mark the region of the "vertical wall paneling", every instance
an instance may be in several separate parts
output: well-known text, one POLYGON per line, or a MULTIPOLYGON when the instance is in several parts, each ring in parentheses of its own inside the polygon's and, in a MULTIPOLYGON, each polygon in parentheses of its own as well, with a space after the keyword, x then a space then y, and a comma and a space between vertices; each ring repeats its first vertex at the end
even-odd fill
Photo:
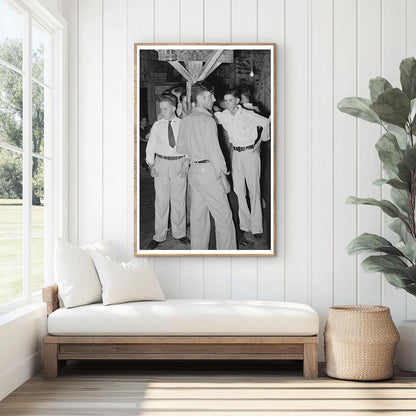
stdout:
POLYGON ((310 85, 308 81, 309 62, 308 39, 308 0, 286 1, 285 46, 285 92, 290 91, 290 94, 285 93, 285 170, 285 263, 285 301, 308 302, 309 266, 309 196, 308 192, 309 178, 308 163, 309 135, 308 128, 310 85), (296 177, 296 181, 292 180, 296 177))
POLYGON ((231 299, 231 259, 226 257, 207 257, 204 262, 204 292, 205 298, 214 299, 231 299))
POLYGON ((127 79, 127 106, 128 110, 126 114, 127 134, 127 164, 126 168, 127 174, 127 224, 128 230, 126 234, 127 256, 129 258, 133 255, 134 249, 134 43, 152 43, 154 40, 154 4, 153 0, 141 0, 140 2, 135 0, 128 0, 127 8, 128 28, 128 42, 127 46, 128 52, 127 79))
MULTIPOLYGON (((399 67, 400 61, 406 56, 406 0, 382 0, 382 76, 389 80, 392 85, 400 88, 400 76, 399 67), (403 22, 399 26, 397 22, 403 22)), ((391 312, 394 320, 399 321, 406 318, 406 294, 403 290, 398 290, 383 279, 383 285, 382 302, 391 308, 391 312)), ((388 239, 392 239, 396 236, 385 225, 384 230, 384 234, 388 239)), ((383 190, 383 198, 390 199, 390 190, 383 190)))
POLYGON ((200 257, 186 257, 181 258, 180 265, 180 298, 191 298, 195 299, 204 298, 204 259, 200 257))
POLYGON ((275 219, 276 223, 275 234, 276 232, 276 243, 277 257, 258 257, 258 299, 266 299, 283 300, 284 296, 284 186, 284 45, 285 39, 284 28, 285 4, 284 0, 259 0, 258 5, 258 43, 276 43, 275 72, 275 91, 276 95, 275 118, 276 123, 275 140, 275 181, 276 203, 275 209, 276 213, 275 219))
MULTIPOLYGON (((231 0, 204 0, 204 42, 209 43, 228 43, 231 39, 230 35, 231 25, 231 0)), ((206 298, 219 298, 226 299, 231 297, 231 257, 207 257, 204 261, 204 290, 206 298)))
POLYGON ((233 43, 256 43, 258 31, 257 20, 257 0, 231 0, 231 39, 233 43))
MULTIPOLYGON (((181 297, 181 281, 180 283, 181 266, 180 262, 178 258, 157 258, 159 257, 153 259, 154 269, 155 274, 166 297, 171 298, 177 299, 181 297)), ((185 294, 187 293, 185 289, 185 294)))
POLYGON ((204 41, 207 43, 227 43, 231 41, 231 0, 204 0, 204 41))
POLYGON ((204 40, 204 0, 180 0, 180 41, 184 43, 202 43, 204 40))
POLYGON ((121 74, 127 74, 128 53, 127 32, 127 0, 123 0, 116 3, 110 0, 103 0, 103 239, 113 239, 116 254, 118 258, 125 256, 127 249, 125 236, 127 231, 127 191, 127 172, 126 168, 127 162, 127 133, 126 114, 128 110, 126 80, 121 74))
POLYGON ((102 217, 103 203, 102 192, 103 186, 102 163, 102 93, 102 1, 90 0, 78 1, 78 134, 78 243, 81 244, 93 242, 102 239, 102 217))
MULTIPOLYGON (((78 179, 78 153, 77 149, 78 137, 78 115, 77 94, 69 93, 68 98, 68 194, 68 240, 74 244, 77 244, 78 236, 77 237, 78 211, 78 191, 77 187, 78 179)), ((78 4, 72 0, 63 0, 62 7, 62 14, 66 19, 68 23, 68 91, 77 91, 78 79, 78 4)))
MULTIPOLYGON (((357 57, 357 80, 358 96, 370 99, 369 80, 381 74, 381 0, 371 0, 357 3, 358 8, 357 13, 358 19, 357 24, 358 44, 357 57)), ((375 144, 383 133, 379 125, 359 120, 357 134, 357 177, 358 183, 357 190, 358 196, 380 199, 381 195, 381 188, 372 183, 377 179, 381 176, 381 164, 375 148, 375 144)), ((361 266, 361 262, 369 255, 359 255, 358 259, 357 302, 363 304, 381 304, 381 277, 379 273, 366 273, 361 266)), ((358 206, 357 234, 370 233, 381 235, 381 211, 378 207, 358 206)))
MULTIPOLYGON (((315 0, 310 10, 311 70, 311 143, 310 147, 311 157, 310 171, 311 215, 311 292, 310 297, 312 305, 322 317, 326 317, 330 306, 332 306, 332 283, 333 261, 332 257, 333 217, 332 203, 333 199, 333 111, 333 4, 332 0, 315 0)), ((321 334, 323 330, 326 319, 321 319, 321 334)))
MULTIPOLYGON (((204 36, 203 30, 204 14, 203 0, 180 0, 180 41, 186 43, 202 43, 204 36)), ((181 281, 180 286, 181 289, 180 298, 204 298, 204 259, 197 257, 184 257, 179 260, 181 265, 180 276, 181 281)))
MULTIPOLYGON (((416 16, 416 2, 413 0, 407 0, 407 19, 406 23, 407 33, 407 43, 406 41, 407 48, 406 53, 406 57, 416 57, 416 26, 414 23, 414 16, 416 16)), ((407 319, 416 319, 416 297, 409 294, 407 296, 407 319)))
POLYGON ((180 32, 180 0, 154 0, 155 4, 155 37, 154 41, 158 43, 172 43, 179 42, 180 32))
MULTIPOLYGON (((155 0, 155 42, 164 43, 174 43, 180 41, 180 14, 181 16, 180 0, 155 0)), ((156 274, 167 297, 174 298, 179 298, 181 293, 181 261, 179 257, 159 257, 154 260, 156 274)))
MULTIPOLYGON (((231 2, 231 38, 233 43, 257 43, 257 0, 240 0, 231 2)), ((236 257, 231 259, 232 266, 231 269, 231 296, 235 299, 257 299, 257 263, 258 261, 256 257, 242 258, 236 257)))
MULTIPOLYGON (((334 243, 333 247, 334 265, 334 291, 333 296, 334 304, 355 304, 357 300, 356 268, 357 260, 354 256, 349 256, 346 252, 346 246, 356 235, 356 207, 345 203, 348 196, 356 194, 356 141, 357 123, 355 119, 334 108, 334 176, 333 180, 334 196, 333 202, 334 210, 334 243)), ((356 1, 334 0, 334 107, 343 98, 357 95, 356 82, 357 61, 356 56, 356 11, 356 1)))
POLYGON ((257 259, 250 257, 241 257, 237 258, 233 258, 231 262, 231 299, 257 299, 258 295, 257 276, 258 273, 257 268, 257 259))
MULTIPOLYGON (((380 197, 380 190, 371 183, 381 173, 374 145, 380 133, 379 127, 355 119, 338 111, 335 106, 344 97, 357 95, 368 97, 368 79, 380 74, 399 86, 399 62, 403 57, 416 55, 416 30, 412 18, 416 12, 416 3, 412 0, 144 0, 124 0, 117 5, 109 0, 62 0, 62 12, 69 23, 69 161, 69 239, 80 244, 105 238, 114 240, 118 257, 129 258, 133 252, 133 167, 134 141, 133 108, 134 43, 170 42, 243 43, 267 42, 276 43, 277 137, 276 147, 277 159, 277 258, 210 257, 206 258, 156 258, 151 261, 167 297, 184 297, 272 299, 311 303, 318 311, 323 323, 330 304, 361 303, 383 303, 390 306, 395 320, 416 317, 416 300, 391 286, 378 276, 361 272, 358 262, 362 259, 347 255, 346 246, 356 235, 365 232, 383 233, 390 238, 389 231, 376 208, 347 205, 344 200, 350 195, 380 197)), ((390 196, 383 190, 382 197, 390 196)))
POLYGON ((414 17, 416 14, 416 2, 413 0, 407 0, 406 5, 406 22, 407 36, 406 47, 407 45, 406 56, 409 57, 416 57, 416 26, 414 23, 414 17))

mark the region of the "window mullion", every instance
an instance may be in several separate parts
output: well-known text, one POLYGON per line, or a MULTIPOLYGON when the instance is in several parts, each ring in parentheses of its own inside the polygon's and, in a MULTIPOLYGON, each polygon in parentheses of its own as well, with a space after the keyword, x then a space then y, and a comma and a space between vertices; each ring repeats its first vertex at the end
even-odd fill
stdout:
POLYGON ((30 297, 32 292, 32 191, 32 76, 32 18, 30 13, 25 13, 25 24, 23 48, 23 66, 24 70, 23 87, 23 294, 25 298, 30 297))

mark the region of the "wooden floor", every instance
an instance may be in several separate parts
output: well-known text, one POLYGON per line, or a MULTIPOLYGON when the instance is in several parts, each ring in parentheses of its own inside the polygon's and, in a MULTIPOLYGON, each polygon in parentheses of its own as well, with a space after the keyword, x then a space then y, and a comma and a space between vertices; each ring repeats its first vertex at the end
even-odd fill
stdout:
POLYGON ((328 379, 320 366, 320 377, 315 380, 306 380, 302 377, 300 364, 296 362, 287 364, 247 363, 173 363, 89 362, 70 362, 57 380, 45 381, 41 376, 33 377, 0 403, 0 415, 41 415, 70 416, 107 415, 190 416, 205 415, 216 416, 323 415, 349 416, 372 415, 416 415, 416 374, 396 371, 394 379, 382 382, 352 382, 328 379))

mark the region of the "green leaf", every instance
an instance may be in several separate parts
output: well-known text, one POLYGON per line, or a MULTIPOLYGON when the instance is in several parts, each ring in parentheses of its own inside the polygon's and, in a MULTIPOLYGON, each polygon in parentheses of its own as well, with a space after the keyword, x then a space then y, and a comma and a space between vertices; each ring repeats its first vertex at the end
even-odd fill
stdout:
POLYGON ((416 282, 416 266, 412 265, 414 266, 406 267, 405 271, 404 269, 403 272, 404 274, 405 272, 406 277, 408 277, 412 282, 416 282))
POLYGON ((392 86, 387 80, 382 77, 377 77, 375 78, 370 80, 369 82, 369 86, 371 98, 372 103, 373 102, 377 101, 378 97, 383 93, 390 91, 393 87, 392 86))
POLYGON ((363 268, 366 272, 383 272, 387 269, 391 272, 403 273, 403 269, 405 269, 408 267, 405 262, 401 260, 398 256, 387 254, 386 255, 374 256, 369 256, 361 263, 363 268))
MULTIPOLYGON (((389 179, 388 179, 381 178, 374 181, 373 184, 378 186, 382 186, 386 184, 392 186, 392 187, 401 190, 405 190, 407 193, 409 190, 409 184, 398 179, 397 178, 389 179)), ((395 176, 397 175, 392 175, 395 176)))
POLYGON ((412 296, 416 296, 416 284, 414 283, 413 283, 409 285, 404 288, 408 293, 414 295, 412 296))
POLYGON ((386 214, 393 218, 404 218, 397 207, 391 202, 387 200, 383 200, 379 201, 372 198, 359 198, 350 196, 345 203, 354 204, 360 204, 364 205, 377 206, 381 208, 386 214))
POLYGON ((337 105, 337 107, 340 111, 348 114, 365 120, 370 122, 375 123, 382 125, 382 123, 379 117, 374 110, 370 108, 371 101, 358 97, 347 97, 340 101, 337 105))
POLYGON ((404 160, 397 165, 398 171, 398 175, 401 180, 409 184, 409 188, 410 188, 411 182, 411 173, 410 171, 405 164, 404 160))
POLYGON ((415 98, 410 101, 410 113, 408 119, 410 120, 414 120, 416 115, 416 98, 415 98))
POLYGON ((409 184, 400 180, 396 179, 390 179, 386 181, 386 183, 396 189, 401 190, 405 190, 407 193, 409 190, 409 184))
POLYGON ((402 87, 403 91, 407 96, 410 100, 416 97, 416 59, 413 57, 407 58, 402 60, 400 64, 400 80, 402 87))
POLYGON ((398 169, 397 165, 402 161, 403 156, 403 152, 400 148, 398 144, 396 136, 393 133, 389 132, 380 137, 375 146, 378 153, 380 159, 387 168, 393 172, 398 173, 398 169))
POLYGON ((396 168, 396 171, 390 170, 387 166, 383 165, 383 169, 386 175, 389 179, 397 179, 401 180, 400 179, 396 168))
POLYGON ((378 179, 374 181, 373 182, 374 185, 379 186, 385 185, 388 181, 388 179, 385 179, 382 178, 378 179))
POLYGON ((403 254, 400 250, 395 247, 387 240, 380 236, 374 234, 364 233, 357 237, 348 244, 347 249, 349 255, 375 251, 399 256, 403 256, 403 254))
POLYGON ((400 250, 412 263, 416 263, 416 239, 412 239, 407 242, 408 243, 400 242, 396 246, 398 250, 400 250))
POLYGON ((402 242, 403 241, 406 242, 409 236, 409 229, 407 225, 401 219, 397 218, 395 218, 390 222, 389 227, 392 231, 398 235, 402 242))
POLYGON ((399 88, 394 88, 391 90, 382 94, 378 97, 377 101, 370 105, 370 108, 375 111, 381 120, 404 128, 407 121, 410 108, 410 101, 406 94, 404 94, 399 88))
POLYGON ((406 149, 403 160, 405 165, 411 172, 415 171, 416 167, 416 146, 406 149))
POLYGON ((400 288, 404 288, 416 281, 416 266, 409 266, 397 256, 386 254, 388 255, 375 256, 371 256, 365 259, 362 263, 363 269, 367 272, 379 272, 383 273, 387 280, 393 285, 400 288))
POLYGON ((391 196, 393 201, 401 210, 407 214, 408 214, 409 206, 408 196, 407 192, 393 188, 391 190, 391 196))
POLYGON ((410 103, 411 111, 409 117, 409 121, 411 121, 412 135, 416 135, 416 98, 415 98, 411 100, 411 105, 410 103))
POLYGON ((387 281, 392 285, 398 288, 402 288, 404 289, 410 285, 412 285, 412 284, 411 280, 398 274, 394 273, 393 272, 389 273, 384 272, 383 274, 387 281))
POLYGON ((392 133, 396 136, 397 142, 401 150, 406 150, 409 146, 407 135, 403 130, 402 130, 392 133))

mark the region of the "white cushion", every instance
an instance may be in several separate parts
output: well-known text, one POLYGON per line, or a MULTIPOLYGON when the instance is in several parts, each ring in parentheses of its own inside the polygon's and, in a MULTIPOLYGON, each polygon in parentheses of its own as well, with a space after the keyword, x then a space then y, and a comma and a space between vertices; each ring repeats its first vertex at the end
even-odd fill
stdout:
POLYGON ((205 299, 201 300, 168 299, 164 302, 148 301, 106 306, 102 304, 93 304, 71 309, 59 309, 53 312, 48 318, 48 329, 50 335, 93 335, 122 336, 126 335, 135 336, 207 336, 212 335, 225 336, 229 335, 242 336, 264 336, 268 335, 295 336, 306 336, 319 334, 319 316, 309 305, 284 302, 262 301, 212 300, 205 299))
POLYGON ((108 241, 100 241, 93 244, 85 245, 81 246, 80 248, 86 251, 91 254, 97 252, 105 256, 109 256, 111 259, 115 259, 113 244, 114 243, 110 240, 108 241))
POLYGON ((139 265, 135 265, 131 263, 119 263, 113 260, 109 257, 103 255, 98 252, 93 252, 91 255, 97 270, 102 287, 102 294, 103 304, 106 305, 137 301, 150 300, 165 300, 164 295, 154 274, 146 261, 139 265))
POLYGON ((90 255, 91 252, 101 252, 107 255, 112 255, 112 242, 101 242, 80 248, 58 238, 56 245, 55 254, 55 277, 59 294, 66 308, 70 308, 97 302, 101 302, 101 285, 96 271, 90 255))

